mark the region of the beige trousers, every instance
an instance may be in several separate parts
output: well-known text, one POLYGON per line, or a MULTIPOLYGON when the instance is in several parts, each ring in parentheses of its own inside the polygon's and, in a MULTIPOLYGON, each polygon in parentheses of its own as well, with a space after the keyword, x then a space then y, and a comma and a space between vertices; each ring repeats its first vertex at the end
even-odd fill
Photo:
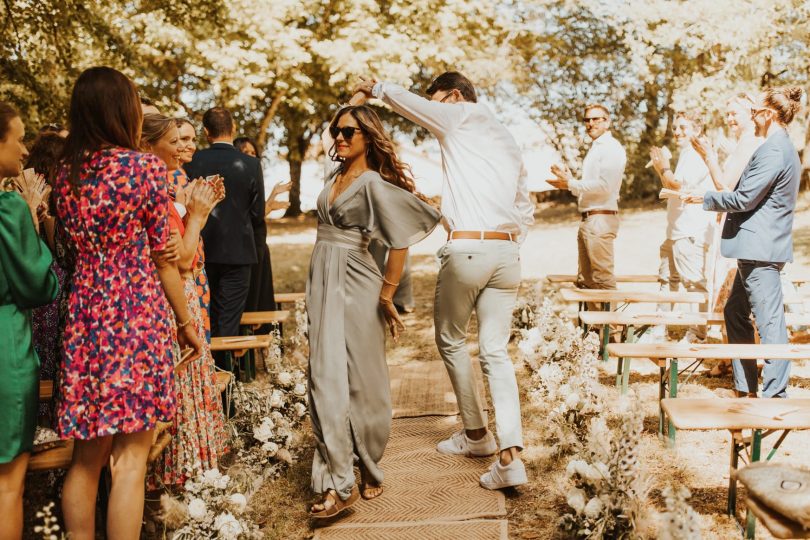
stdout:
POLYGON ((496 240, 450 240, 439 252, 441 266, 436 285, 434 313, 435 336, 438 349, 444 361, 455 392, 464 428, 470 430, 487 427, 487 420, 478 391, 467 347, 467 332, 473 309, 477 315, 479 339, 479 354, 482 370, 488 382, 495 412, 496 428, 500 449, 523 446, 519 396, 514 367, 507 353, 512 315, 520 282, 519 246, 515 242, 496 240))
MULTIPOLYGON (((659 252, 660 257, 659 280, 661 290, 678 291, 681 283, 688 292, 700 292, 707 293, 707 285, 706 270, 708 246, 698 242, 692 238, 681 238, 676 240, 667 239, 661 244, 659 252)), ((706 332, 706 327, 689 327, 698 337, 705 338, 706 332)), ((671 311, 672 304, 662 304, 658 306, 660 311, 671 311)), ((697 308, 702 312, 706 312, 709 304, 702 304, 697 308)), ((695 312, 695 304, 689 304, 687 309, 695 312)))
POLYGON ((581 288, 594 289, 616 289, 616 284, 614 272, 614 244, 619 226, 619 215, 603 214, 594 214, 581 221, 578 233, 578 277, 576 285, 581 288))

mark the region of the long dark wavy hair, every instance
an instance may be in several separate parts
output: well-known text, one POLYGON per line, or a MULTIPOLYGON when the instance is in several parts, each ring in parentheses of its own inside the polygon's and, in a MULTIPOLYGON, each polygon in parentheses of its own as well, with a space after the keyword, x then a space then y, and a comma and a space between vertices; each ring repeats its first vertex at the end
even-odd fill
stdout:
POLYGON ((73 88, 69 112, 69 133, 62 156, 63 166, 68 168, 67 179, 76 191, 80 185, 80 173, 82 165, 92 154, 104 148, 115 146, 137 151, 141 133, 142 113, 140 101, 135 84, 121 72, 109 67, 100 66, 87 69, 78 78, 73 88))
MULTIPOLYGON (((378 116, 370 107, 363 105, 357 106, 347 106, 339 110, 331 122, 329 128, 336 127, 341 117, 349 113, 356 121, 367 142, 367 161, 370 168, 376 172, 386 181, 411 193, 416 193, 416 187, 411 169, 409 165, 400 161, 396 154, 392 139, 385 130, 378 116)), ((336 146, 334 142, 328 154, 333 161, 344 161, 337 154, 336 146)), ((343 173, 343 163, 338 169, 337 173, 343 173)))

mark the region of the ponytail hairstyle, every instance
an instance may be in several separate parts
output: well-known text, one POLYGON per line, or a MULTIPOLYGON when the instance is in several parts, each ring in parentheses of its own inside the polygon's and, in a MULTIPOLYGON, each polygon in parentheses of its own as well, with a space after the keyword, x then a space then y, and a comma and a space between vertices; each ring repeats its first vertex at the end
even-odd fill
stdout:
MULTIPOLYGON (((330 129, 337 126, 341 117, 346 114, 350 114, 357 122, 366 140, 367 146, 367 161, 370 168, 376 172, 386 181, 411 193, 416 193, 416 187, 410 166, 399 160, 396 154, 393 141, 385 130, 377 114, 369 106, 362 105, 358 106, 348 106, 339 110, 330 124, 330 129)), ((333 144, 328 153, 329 157, 334 161, 344 161, 336 154, 336 144, 333 144)), ((339 174, 343 172, 343 164, 338 169, 339 174)))
POLYGON ((775 111, 778 121, 784 125, 788 125, 793 119, 795 115, 799 110, 801 106, 800 102, 803 94, 802 88, 797 86, 771 88, 766 90, 763 100, 764 104, 775 111))

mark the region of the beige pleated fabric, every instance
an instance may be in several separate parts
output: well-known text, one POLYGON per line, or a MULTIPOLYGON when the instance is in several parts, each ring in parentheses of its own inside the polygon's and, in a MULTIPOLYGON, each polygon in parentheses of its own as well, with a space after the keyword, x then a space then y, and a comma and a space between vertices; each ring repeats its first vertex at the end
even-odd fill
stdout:
POLYGON ((408 247, 428 236, 440 220, 440 213, 407 191, 384 181, 377 173, 368 171, 357 178, 330 206, 327 199, 335 179, 329 180, 317 199, 318 236, 311 260, 307 291, 310 351, 309 368, 309 406, 317 445, 312 468, 312 490, 319 494, 333 488, 343 500, 347 499, 355 482, 353 466, 356 456, 375 481, 382 483, 383 473, 378 466, 389 437, 391 418, 390 388, 385 355, 385 326, 378 300, 383 281, 380 270, 367 249, 370 238, 376 238, 390 248, 399 249, 408 247))

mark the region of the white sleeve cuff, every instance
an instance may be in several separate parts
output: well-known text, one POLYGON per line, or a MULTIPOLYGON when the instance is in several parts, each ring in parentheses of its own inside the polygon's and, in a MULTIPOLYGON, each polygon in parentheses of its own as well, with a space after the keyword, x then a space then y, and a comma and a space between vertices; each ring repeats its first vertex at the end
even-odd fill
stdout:
POLYGON ((382 88, 383 82, 378 82, 373 86, 372 93, 373 97, 378 98, 376 99, 381 99, 382 95, 382 88))

